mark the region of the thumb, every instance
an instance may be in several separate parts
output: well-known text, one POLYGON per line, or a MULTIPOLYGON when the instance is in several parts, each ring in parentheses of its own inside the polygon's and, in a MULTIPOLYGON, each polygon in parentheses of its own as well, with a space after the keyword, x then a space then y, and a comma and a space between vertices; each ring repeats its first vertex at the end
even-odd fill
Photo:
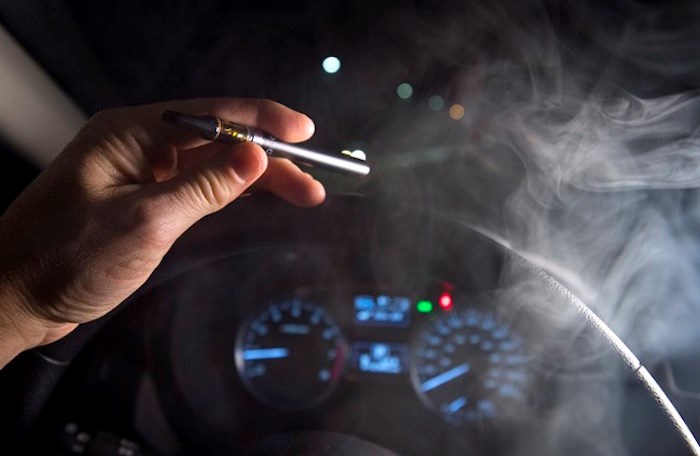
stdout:
MULTIPOLYGON (((188 168, 178 175, 168 180, 149 185, 146 189, 159 201, 158 208, 160 213, 168 217, 168 221, 178 226, 182 232, 203 217, 222 208, 236 199, 265 172, 267 165, 267 156, 259 146, 249 143, 245 143, 233 146, 219 143, 212 143, 206 147, 208 156, 194 166, 188 168)), ((197 153, 198 149, 192 149, 189 153, 197 153)))

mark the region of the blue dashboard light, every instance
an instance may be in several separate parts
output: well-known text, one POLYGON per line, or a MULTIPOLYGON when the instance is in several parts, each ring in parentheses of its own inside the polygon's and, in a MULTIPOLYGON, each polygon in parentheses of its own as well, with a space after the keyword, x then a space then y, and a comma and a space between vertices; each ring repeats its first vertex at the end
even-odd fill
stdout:
POLYGON ((375 301, 373 297, 369 296, 362 295, 355 298, 355 309, 359 311, 366 310, 372 310, 375 306, 375 301))
POLYGON ((308 335, 311 330, 311 326, 307 325, 292 323, 288 323, 286 324, 282 324, 279 329, 281 333, 287 334, 304 335, 308 335))
POLYGON ((243 351, 243 359, 247 361, 252 360, 280 359, 285 358, 289 356, 289 349, 281 347, 277 348, 255 349, 248 349, 243 351))
POLYGON ((410 324, 411 300, 407 297, 398 297, 383 295, 371 296, 373 295, 356 295, 353 303, 355 323, 361 325, 383 326, 390 327, 406 327, 410 324))
POLYGON ((476 307, 471 307, 439 315, 426 323, 424 328, 414 340, 411 362, 411 378, 419 397, 431 408, 448 421, 459 423, 490 419, 523 406, 531 376, 528 368, 529 356, 520 336, 494 312, 476 307))
POLYGON ((356 368, 361 372, 387 374, 399 374, 405 371, 405 358, 407 349, 404 344, 393 344, 378 342, 358 342, 353 345, 353 357, 356 368))
POLYGON ((439 387, 469 372, 470 368, 469 364, 465 363, 457 366, 422 383, 420 389, 424 393, 439 387))
POLYGON ((447 411, 450 413, 455 413, 465 405, 467 404, 467 400, 463 395, 452 402, 447 406, 447 411))
POLYGON ((238 332, 233 353, 239 377, 246 389, 256 398, 270 407, 286 410, 298 410, 314 406, 322 401, 332 393, 342 376, 348 351, 345 340, 338 326, 324 308, 300 298, 292 298, 272 303, 246 321, 238 332))

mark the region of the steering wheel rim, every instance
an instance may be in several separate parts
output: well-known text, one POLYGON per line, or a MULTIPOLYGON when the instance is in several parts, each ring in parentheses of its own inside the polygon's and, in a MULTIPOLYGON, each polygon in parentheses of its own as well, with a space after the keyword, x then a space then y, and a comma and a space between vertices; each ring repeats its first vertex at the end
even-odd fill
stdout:
POLYGON ((274 239, 278 242, 324 242, 330 245, 344 243, 359 248, 416 258, 422 256, 432 258, 431 267, 440 271, 455 270, 454 264, 477 266, 470 269, 478 273, 470 282, 485 291, 499 282, 505 269, 515 267, 519 273, 534 277, 559 300, 559 305, 573 311, 585 320, 587 326, 601 336, 643 386, 673 426, 692 454, 700 455, 700 448, 692 433, 659 385, 626 345, 595 313, 554 277, 493 240, 469 228, 438 217, 398 207, 389 208, 358 196, 333 196, 321 207, 302 211, 271 197, 262 195, 242 199, 224 210, 203 220, 179 240, 147 283, 115 311, 92 323, 83 326, 59 342, 24 353, 2 371, 0 382, 6 401, 2 418, 6 429, 12 430, 11 435, 19 441, 30 435, 54 387, 82 347, 116 314, 122 311, 143 294, 184 271, 215 260, 228 252, 240 250, 240 245, 257 246, 274 239), (363 228, 350 232, 325 229, 348 217, 356 221, 353 226, 363 228), (454 254, 455 239, 472 247, 467 258, 454 254), (287 220, 284 224, 268 223, 272 217, 287 220), (219 247, 214 253, 210 247, 213 241, 219 247))

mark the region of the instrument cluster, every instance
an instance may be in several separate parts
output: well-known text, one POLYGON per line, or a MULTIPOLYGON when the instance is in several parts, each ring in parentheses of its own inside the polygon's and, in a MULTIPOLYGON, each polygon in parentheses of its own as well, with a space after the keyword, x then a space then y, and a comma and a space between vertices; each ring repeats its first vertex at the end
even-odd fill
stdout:
POLYGON ((248 392, 266 406, 283 410, 302 410, 317 406, 330 397, 342 380, 378 382, 384 379, 409 381, 418 399, 430 410, 448 422, 457 424, 488 420, 519 410, 526 402, 529 381, 528 353, 522 339, 507 322, 485 303, 452 296, 450 292, 444 291, 435 296, 413 296, 361 293, 334 297, 334 307, 325 306, 322 299, 292 297, 276 299, 249 316, 238 330, 235 345, 231 350, 238 374, 248 392))
POLYGON ((538 407, 538 364, 528 342, 536 336, 521 308, 484 280, 491 270, 461 275, 460 281, 448 281, 427 272, 425 268, 378 257, 332 249, 275 248, 267 250, 253 250, 193 269, 167 287, 160 287, 149 298, 155 305, 150 347, 158 366, 153 369, 168 415, 178 434, 223 439, 222 447, 238 448, 281 433, 315 430, 351 435, 406 453, 419 454, 432 451, 436 441, 449 446, 457 455, 488 442, 509 442, 492 436, 508 429, 524 429, 523 420, 531 424, 538 407), (206 423, 202 429, 192 427, 197 422, 206 423))

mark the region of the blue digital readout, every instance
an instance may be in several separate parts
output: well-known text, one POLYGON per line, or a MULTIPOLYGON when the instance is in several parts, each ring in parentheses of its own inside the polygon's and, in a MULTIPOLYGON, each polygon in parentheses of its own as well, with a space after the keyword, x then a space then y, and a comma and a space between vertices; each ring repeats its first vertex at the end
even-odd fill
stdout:
POLYGON ((406 345, 401 344, 374 342, 356 342, 353 346, 353 357, 355 368, 361 372, 388 374, 399 374, 405 372, 405 358, 407 351, 406 345))
POLYGON ((359 295, 354 298, 354 307, 355 323, 363 325, 404 327, 409 325, 410 321, 411 300, 407 297, 392 297, 384 295, 373 296, 371 295, 359 295))

